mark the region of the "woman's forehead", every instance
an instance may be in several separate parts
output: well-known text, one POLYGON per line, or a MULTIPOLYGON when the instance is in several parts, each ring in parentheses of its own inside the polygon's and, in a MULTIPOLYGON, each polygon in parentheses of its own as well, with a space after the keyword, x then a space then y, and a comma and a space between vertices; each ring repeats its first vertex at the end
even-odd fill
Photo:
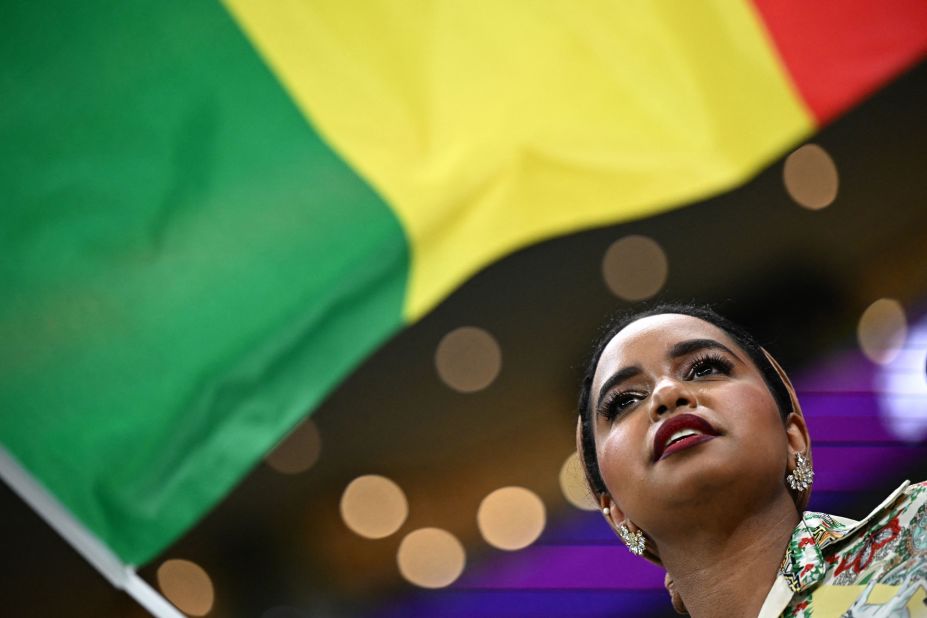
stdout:
POLYGON ((610 340, 604 349, 597 365, 594 383, 599 383, 607 374, 626 366, 642 364, 648 360, 665 357, 674 345, 683 341, 698 339, 710 339, 721 343, 735 351, 739 351, 740 347, 725 331, 710 323, 692 316, 681 314, 660 314, 642 318, 629 324, 610 340))

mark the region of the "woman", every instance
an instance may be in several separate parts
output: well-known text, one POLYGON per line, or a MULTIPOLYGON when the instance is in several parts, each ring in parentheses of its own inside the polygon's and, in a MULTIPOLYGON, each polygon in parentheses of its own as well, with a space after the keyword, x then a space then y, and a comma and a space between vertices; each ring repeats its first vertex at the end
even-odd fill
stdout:
POLYGON ((599 501, 604 517, 631 551, 665 567, 667 587, 677 611, 695 616, 927 616, 927 485, 903 484, 861 522, 805 510, 814 476, 809 434, 793 389, 781 367, 746 332, 707 308, 666 305, 621 319, 609 329, 596 348, 582 387, 579 406, 578 446, 591 489, 599 501))

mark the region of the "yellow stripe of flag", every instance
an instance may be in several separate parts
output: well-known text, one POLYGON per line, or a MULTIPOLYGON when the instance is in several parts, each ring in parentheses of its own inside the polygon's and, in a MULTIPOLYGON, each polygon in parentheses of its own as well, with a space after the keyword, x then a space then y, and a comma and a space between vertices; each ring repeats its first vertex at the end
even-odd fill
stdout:
POLYGON ((565 232, 650 215, 704 197, 742 181, 814 128, 813 119, 796 96, 753 8, 741 0, 634 2, 375 0, 359 3, 336 0, 226 0, 228 7, 305 114, 338 152, 382 194, 400 218, 410 243, 412 263, 404 310, 407 320, 416 320, 477 270, 520 247, 565 232))

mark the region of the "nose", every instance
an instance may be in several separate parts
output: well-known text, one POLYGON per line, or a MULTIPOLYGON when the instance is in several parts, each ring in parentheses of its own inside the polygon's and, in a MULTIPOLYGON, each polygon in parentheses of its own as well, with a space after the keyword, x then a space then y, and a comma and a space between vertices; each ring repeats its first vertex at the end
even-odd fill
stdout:
POLYGON ((696 408, 698 404, 694 394, 689 387, 688 383, 667 376, 657 383, 651 397, 651 417, 654 421, 658 420, 664 415, 681 407, 696 408))

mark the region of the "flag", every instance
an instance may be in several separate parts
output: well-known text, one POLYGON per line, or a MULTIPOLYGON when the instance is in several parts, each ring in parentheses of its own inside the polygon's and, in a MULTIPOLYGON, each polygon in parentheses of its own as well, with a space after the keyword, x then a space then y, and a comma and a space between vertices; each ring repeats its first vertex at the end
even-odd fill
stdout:
POLYGON ((146 563, 198 520, 287 432, 390 335, 424 315, 471 275, 509 252, 559 234, 656 214, 729 189, 923 57, 927 46, 927 10, 921 1, 817 3, 719 0, 701 3, 372 1, 368 2, 228 0, 225 4, 169 1, 129 5, 93 0, 63 8, 9 2, 2 25, 4 112, 0 119, 4 203, 0 213, 0 411, 1 473, 8 482, 26 475, 126 566, 146 563))

